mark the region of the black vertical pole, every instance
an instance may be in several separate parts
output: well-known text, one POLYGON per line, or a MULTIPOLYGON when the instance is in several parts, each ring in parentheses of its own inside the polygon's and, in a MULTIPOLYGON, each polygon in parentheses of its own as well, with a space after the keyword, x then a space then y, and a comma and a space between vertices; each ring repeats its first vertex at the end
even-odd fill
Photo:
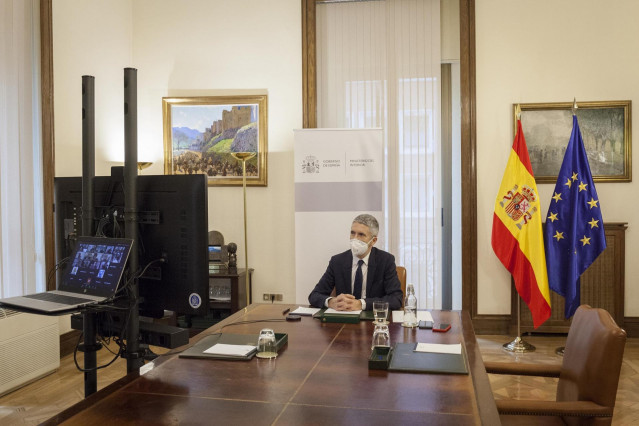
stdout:
POLYGON ((82 236, 92 236, 94 232, 93 226, 94 222, 94 207, 93 182, 95 175, 95 99, 94 87, 95 77, 86 75, 82 77, 82 204, 82 236))
MULTIPOLYGON (((125 237, 134 240, 128 262, 131 273, 137 273, 138 267, 137 230, 137 114, 137 70, 133 68, 125 68, 124 73, 124 130, 125 154, 124 177, 125 203, 125 237)), ((130 286, 131 310, 126 332, 126 344, 127 372, 138 371, 144 362, 139 349, 139 299, 138 280, 134 279, 130 286)))
MULTIPOLYGON (((94 206, 93 183, 95 172, 95 116, 94 105, 95 101, 94 90, 95 77, 86 75, 82 79, 82 236, 92 236, 94 232, 94 206)), ((81 348, 84 352, 84 378, 85 398, 97 391, 97 360, 96 353, 100 346, 96 341, 97 327, 95 313, 83 312, 83 344, 81 348)))

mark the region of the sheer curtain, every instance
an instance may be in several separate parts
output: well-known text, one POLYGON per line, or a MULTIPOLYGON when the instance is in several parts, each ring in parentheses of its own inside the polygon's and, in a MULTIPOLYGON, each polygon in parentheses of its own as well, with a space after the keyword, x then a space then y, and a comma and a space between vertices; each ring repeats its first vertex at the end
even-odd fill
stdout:
POLYGON ((0 0, 0 296, 7 297, 45 290, 46 281, 45 274, 43 226, 43 184, 42 178, 40 89, 39 0, 0 0))
POLYGON ((414 283, 420 308, 441 308, 441 266, 440 121, 440 0, 380 0, 344 2, 333 0, 317 4, 317 92, 318 128, 361 128, 380 127, 384 129, 385 159, 385 213, 384 222, 386 249, 395 255, 397 263, 407 268, 407 282, 414 283))

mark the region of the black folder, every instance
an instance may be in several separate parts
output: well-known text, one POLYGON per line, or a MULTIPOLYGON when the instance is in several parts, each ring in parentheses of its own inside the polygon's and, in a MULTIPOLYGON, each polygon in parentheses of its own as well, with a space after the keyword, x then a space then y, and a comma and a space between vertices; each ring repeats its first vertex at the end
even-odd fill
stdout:
POLYGON ((392 353, 392 356, 388 370, 391 371, 398 371, 424 373, 468 374, 468 370, 465 349, 463 344, 461 354, 454 354, 415 352, 416 343, 397 343, 392 353))

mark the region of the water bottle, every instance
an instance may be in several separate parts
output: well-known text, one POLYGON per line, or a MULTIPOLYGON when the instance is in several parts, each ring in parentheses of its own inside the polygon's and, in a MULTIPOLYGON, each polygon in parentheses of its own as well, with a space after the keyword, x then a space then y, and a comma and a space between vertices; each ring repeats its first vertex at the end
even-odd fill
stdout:
POLYGON ((407 284, 406 295, 404 305, 404 314, 402 326, 407 327, 416 327, 418 324, 416 312, 417 306, 417 299, 415 295, 414 288, 413 284, 407 284))

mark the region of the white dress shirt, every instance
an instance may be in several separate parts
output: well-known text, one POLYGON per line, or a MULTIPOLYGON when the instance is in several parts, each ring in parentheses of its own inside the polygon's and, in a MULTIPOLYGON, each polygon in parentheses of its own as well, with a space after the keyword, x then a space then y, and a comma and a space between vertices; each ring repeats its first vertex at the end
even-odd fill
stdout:
MULTIPOLYGON (((362 306, 362 310, 366 310, 366 304, 365 300, 366 294, 366 285, 367 279, 368 263, 370 254, 370 250, 369 253, 362 259, 363 263, 361 267, 362 275, 362 290, 361 297, 360 301, 362 306)), ((354 281, 356 272, 360 258, 353 256, 353 261, 351 275, 351 294, 355 293, 354 292, 354 281)), ((325 301, 325 307, 328 307, 329 302, 332 297, 328 297, 325 301)))

